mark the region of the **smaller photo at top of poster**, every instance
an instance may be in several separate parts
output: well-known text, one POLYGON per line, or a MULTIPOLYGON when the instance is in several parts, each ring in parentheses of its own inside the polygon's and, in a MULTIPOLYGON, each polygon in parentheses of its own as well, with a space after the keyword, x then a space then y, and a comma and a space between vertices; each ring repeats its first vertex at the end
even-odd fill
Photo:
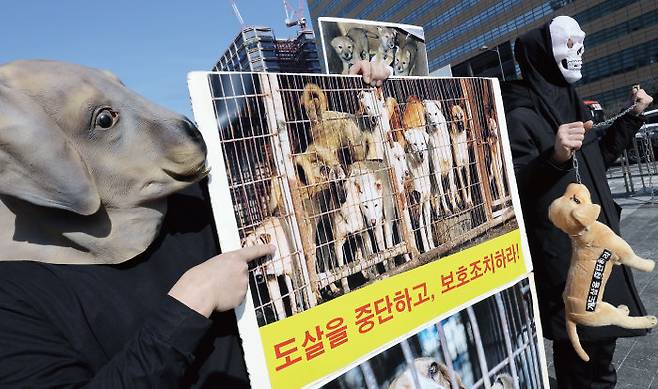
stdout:
POLYGON ((351 19, 320 17, 319 22, 321 41, 325 63, 325 68, 329 74, 349 74, 349 68, 359 60, 380 61, 393 68, 393 75, 400 76, 427 76, 429 68, 423 28, 419 26, 372 21, 351 19))

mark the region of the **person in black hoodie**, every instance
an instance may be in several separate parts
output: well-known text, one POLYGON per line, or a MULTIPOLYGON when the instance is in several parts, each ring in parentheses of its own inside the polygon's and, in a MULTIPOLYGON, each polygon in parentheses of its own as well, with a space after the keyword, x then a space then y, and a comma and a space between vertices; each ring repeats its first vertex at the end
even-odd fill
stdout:
MULTIPOLYGON (((589 363, 582 361, 573 350, 566 333, 562 295, 570 266, 571 244, 569 237, 554 226, 548 219, 548 208, 552 201, 563 194, 567 185, 577 181, 572 159, 577 158, 580 177, 591 193, 593 202, 602 205, 599 220, 619 234, 621 209, 613 200, 606 178, 606 170, 628 145, 634 135, 644 122, 642 112, 652 102, 652 98, 639 88, 633 90, 635 106, 632 111, 617 119, 602 138, 598 139, 593 131, 587 131, 591 126, 584 106, 572 84, 579 79, 584 35, 576 21, 561 15, 542 27, 528 32, 517 39, 515 45, 515 56, 524 79, 505 83, 503 87, 503 97, 515 171, 535 273, 541 318, 545 336, 553 341, 554 361, 559 388, 613 388, 616 382, 616 374, 612 361, 617 337, 645 336, 647 330, 633 330, 610 326, 600 327, 579 327, 580 340, 591 358, 589 363)), ((635 286, 630 269, 623 265, 614 267, 606 288, 604 300, 616 306, 622 304, 629 307, 631 316, 640 316, 646 313, 635 286)))

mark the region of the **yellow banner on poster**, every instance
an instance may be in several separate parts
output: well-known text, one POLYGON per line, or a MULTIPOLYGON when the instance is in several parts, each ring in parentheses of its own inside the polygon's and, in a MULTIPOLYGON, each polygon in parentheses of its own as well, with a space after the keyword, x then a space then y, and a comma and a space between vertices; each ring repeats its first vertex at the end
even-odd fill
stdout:
POLYGON ((520 233, 518 229, 470 248, 357 290, 296 315, 259 328, 273 388, 297 388, 311 383, 337 370, 341 369, 367 354, 471 300, 515 279, 525 273, 526 269, 521 250, 520 233))

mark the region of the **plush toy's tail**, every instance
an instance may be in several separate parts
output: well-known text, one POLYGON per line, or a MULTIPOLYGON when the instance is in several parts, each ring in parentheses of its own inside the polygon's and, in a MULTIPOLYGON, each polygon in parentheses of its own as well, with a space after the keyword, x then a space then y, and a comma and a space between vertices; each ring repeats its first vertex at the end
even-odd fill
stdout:
POLYGON ((580 358, 587 362, 591 359, 582 347, 580 343, 578 334, 577 333, 577 328, 576 323, 567 319, 566 321, 566 325, 568 336, 574 349, 580 358))

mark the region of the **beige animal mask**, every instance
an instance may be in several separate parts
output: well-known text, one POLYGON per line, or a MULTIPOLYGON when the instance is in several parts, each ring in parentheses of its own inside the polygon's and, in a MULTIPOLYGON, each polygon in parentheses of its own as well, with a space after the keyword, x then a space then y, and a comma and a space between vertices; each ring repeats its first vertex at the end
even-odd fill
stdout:
POLYGON ((113 75, 107 72, 70 64, 50 61, 20 61, 0 66, 0 260, 32 260, 41 262, 67 264, 116 264, 130 259, 143 252, 155 238, 166 210, 166 197, 207 175, 205 162, 206 148, 196 127, 184 117, 152 104, 128 89, 113 75))

